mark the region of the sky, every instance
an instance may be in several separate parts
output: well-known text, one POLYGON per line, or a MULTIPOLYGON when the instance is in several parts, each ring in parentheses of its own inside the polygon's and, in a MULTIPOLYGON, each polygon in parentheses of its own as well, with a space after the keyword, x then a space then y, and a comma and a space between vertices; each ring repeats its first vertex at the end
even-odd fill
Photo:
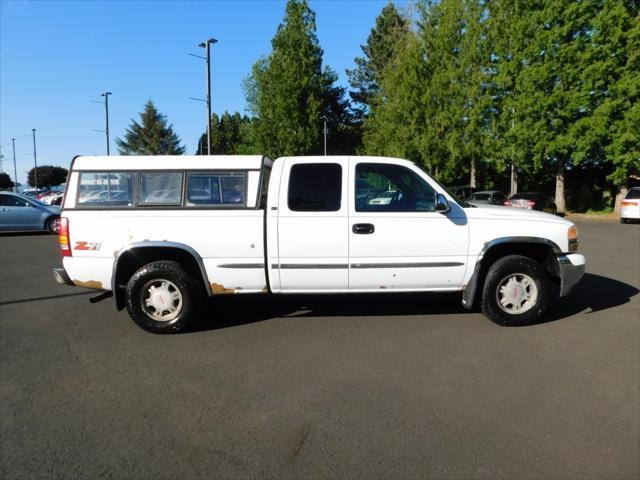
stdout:
MULTIPOLYGON (((225 111, 246 113, 242 82, 257 59, 271 52, 271 41, 284 15, 286 2, 282 0, 139 1, 50 1, 0 0, 0 142, 4 171, 14 178, 11 138, 15 138, 18 179, 22 184, 34 163, 32 129, 36 128, 36 148, 38 165, 68 166, 75 155, 102 155, 106 153, 105 133, 105 117, 102 92, 110 91, 109 103, 111 154, 118 154, 113 138, 122 137, 132 118, 137 120, 145 102, 151 99, 170 122, 190 154, 195 153, 198 138, 206 126, 206 104, 188 98, 206 98, 206 72, 203 60, 188 55, 205 53, 197 44, 210 37, 220 41, 212 47, 212 111, 220 114, 225 111)), ((324 62, 339 74, 339 84, 349 86, 345 70, 352 68, 381 10, 388 0, 310 0, 310 7, 316 12, 317 34, 324 53, 324 62)), ((407 2, 395 1, 401 7, 407 2)))

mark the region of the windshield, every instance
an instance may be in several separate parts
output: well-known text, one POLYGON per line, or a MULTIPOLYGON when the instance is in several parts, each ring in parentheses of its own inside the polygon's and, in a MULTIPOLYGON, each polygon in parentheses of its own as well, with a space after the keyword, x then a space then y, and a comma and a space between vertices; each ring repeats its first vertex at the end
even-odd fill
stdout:
POLYGON ((640 188, 632 188, 628 193, 626 197, 624 198, 629 199, 640 199, 640 188))
POLYGON ((512 196, 511 199, 532 199, 538 197, 539 195, 535 193, 517 193, 512 196))
POLYGON ((475 193, 471 195, 469 199, 472 200, 490 200, 491 196, 490 194, 486 193, 475 193))

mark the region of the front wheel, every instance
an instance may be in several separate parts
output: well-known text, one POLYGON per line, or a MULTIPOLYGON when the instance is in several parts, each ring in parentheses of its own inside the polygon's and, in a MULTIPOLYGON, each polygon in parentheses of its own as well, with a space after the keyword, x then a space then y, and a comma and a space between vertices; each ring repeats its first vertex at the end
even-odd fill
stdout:
POLYGON ((537 323, 542 319, 551 302, 550 283, 548 275, 542 265, 527 257, 516 255, 511 255, 498 260, 490 267, 485 280, 482 294, 481 307, 484 315, 499 324, 513 326, 519 326, 537 323))
POLYGON ((154 333, 173 333, 183 329, 196 315, 201 301, 201 290, 196 280, 184 271, 180 263, 173 261, 157 261, 145 265, 136 271, 129 281, 126 289, 127 309, 131 317, 136 324, 145 330, 154 333))

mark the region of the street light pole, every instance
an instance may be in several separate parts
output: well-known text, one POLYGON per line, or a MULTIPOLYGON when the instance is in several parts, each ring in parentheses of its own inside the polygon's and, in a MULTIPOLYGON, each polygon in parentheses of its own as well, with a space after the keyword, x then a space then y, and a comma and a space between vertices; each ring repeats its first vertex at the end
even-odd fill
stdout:
POLYGON ((327 154, 327 123, 325 118, 324 120, 324 156, 328 155, 327 154))
POLYGON ((36 129, 34 129, 36 128, 32 129, 33 141, 33 146, 34 162, 35 168, 34 172, 35 184, 36 194, 37 196, 38 190, 38 178, 37 165, 36 144, 36 129))
POLYGON ((210 56, 210 45, 217 43, 216 39, 211 38, 204 42, 200 43, 199 47, 207 49, 206 50, 205 60, 206 64, 207 84, 207 95, 206 99, 207 105, 207 155, 210 155, 211 145, 211 79, 210 56))
POLYGON ((12 138, 13 153, 14 173, 14 179, 15 181, 14 190, 17 194, 18 190, 18 185, 17 170, 16 163, 15 142, 15 138, 12 138))
POLYGON ((105 128, 106 138, 107 156, 111 155, 110 154, 110 150, 109 127, 109 113, 108 96, 112 94, 112 93, 107 91, 107 92, 102 93, 101 96, 105 97, 105 102, 106 126, 105 128))

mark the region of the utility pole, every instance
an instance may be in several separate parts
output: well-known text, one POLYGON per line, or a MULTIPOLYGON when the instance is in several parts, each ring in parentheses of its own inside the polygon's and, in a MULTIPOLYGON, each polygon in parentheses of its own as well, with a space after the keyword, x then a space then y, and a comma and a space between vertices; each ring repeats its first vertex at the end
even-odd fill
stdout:
POLYGON ((107 92, 102 93, 101 96, 105 97, 105 103, 104 101, 105 106, 106 124, 105 131, 106 135, 106 139, 107 155, 108 157, 110 154, 110 150, 109 127, 109 111, 108 96, 112 94, 112 93, 107 91, 107 92))
POLYGON ((210 45, 217 43, 216 39, 211 38, 204 42, 200 43, 198 47, 205 48, 206 52, 205 58, 206 66, 207 90, 207 95, 206 99, 207 105, 207 155, 210 155, 211 145, 211 79, 210 56, 210 45))
POLYGON ((35 184, 36 194, 37 196, 38 190, 38 178, 37 165, 36 144, 36 129, 34 129, 36 128, 32 129, 33 141, 33 145, 34 163, 35 167, 34 174, 35 184))
POLYGON ((18 193, 18 183, 17 170, 16 163, 15 142, 15 138, 12 138, 13 153, 14 173, 14 178, 15 182, 14 187, 14 192, 18 193))
POLYGON ((327 118, 323 119, 324 123, 324 156, 328 155, 327 154, 327 124, 326 119, 327 118))

